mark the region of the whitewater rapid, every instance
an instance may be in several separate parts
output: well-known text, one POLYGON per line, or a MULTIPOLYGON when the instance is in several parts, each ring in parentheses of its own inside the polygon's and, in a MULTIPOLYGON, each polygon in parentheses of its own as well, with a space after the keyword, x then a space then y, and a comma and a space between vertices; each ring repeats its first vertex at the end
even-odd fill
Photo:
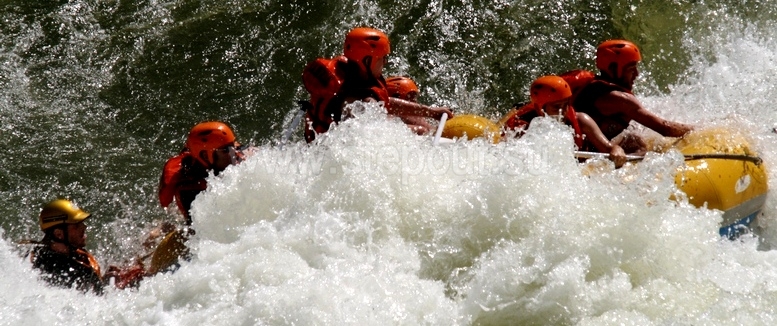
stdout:
MULTIPOLYGON (((49 287, 39 281, 13 238, 0 242, 0 263, 5 267, 0 282, 0 325, 516 325, 574 324, 579 325, 708 325, 737 324, 774 325, 777 318, 777 252, 777 200, 771 192, 758 222, 760 234, 729 241, 717 235, 722 212, 690 206, 674 185, 674 170, 683 163, 680 153, 650 154, 642 163, 615 170, 607 160, 580 166, 574 156, 570 129, 549 120, 538 120, 524 137, 497 144, 479 140, 432 147, 431 138, 415 136, 398 121, 386 118, 378 105, 366 105, 366 112, 338 126, 317 144, 290 143, 282 148, 268 143, 257 144, 248 160, 208 180, 209 188, 195 201, 192 213, 197 234, 188 242, 195 256, 175 273, 146 278, 137 290, 110 290, 102 297, 49 287)), ((703 36, 689 35, 685 44, 696 56, 686 78, 661 95, 638 94, 650 110, 664 117, 706 128, 727 128, 745 135, 765 163, 773 190, 777 163, 777 111, 776 42, 769 27, 735 26, 703 36), (714 61, 703 56, 714 52, 714 61)), ((103 265, 134 254, 136 248, 105 245, 91 237, 97 257, 103 265)), ((123 238, 119 243, 135 243, 142 236, 108 224, 107 229, 123 238)), ((114 225, 127 225, 131 221, 119 220, 114 225)))
MULTIPOLYGON (((604 159, 581 169, 574 156, 570 129, 546 118, 536 122, 526 136, 494 145, 481 139, 433 147, 430 137, 415 136, 400 123, 386 118, 378 105, 367 105, 367 112, 338 126, 314 147, 299 143, 280 148, 268 145, 255 147, 246 161, 209 180, 209 189, 196 200, 192 211, 197 235, 189 242, 195 257, 176 272, 147 278, 138 290, 109 290, 103 298, 47 287, 36 280, 27 263, 6 247, 1 257, 7 270, 3 281, 3 323, 10 325, 54 323, 69 324, 258 325, 297 324, 405 325, 500 324, 686 324, 749 320, 756 324, 772 321, 777 287, 777 253, 757 250, 759 238, 745 237, 737 241, 722 240, 716 232, 722 214, 668 198, 677 193, 672 172, 683 162, 678 152, 649 156, 644 162, 617 170, 604 159)), ((773 209, 767 206, 763 220, 772 219, 773 209)))

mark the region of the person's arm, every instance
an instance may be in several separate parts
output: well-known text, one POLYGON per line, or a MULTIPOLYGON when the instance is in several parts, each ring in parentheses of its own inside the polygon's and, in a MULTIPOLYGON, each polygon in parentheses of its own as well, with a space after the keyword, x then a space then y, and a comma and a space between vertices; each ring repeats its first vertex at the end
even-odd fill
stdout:
POLYGON ((449 119, 453 117, 453 113, 449 108, 443 107, 431 107, 417 103, 404 100, 392 97, 389 99, 390 103, 388 111, 389 114, 400 116, 416 116, 427 117, 439 120, 442 116, 443 112, 447 114, 449 119))
POLYGON ((595 105, 603 114, 608 115, 621 114, 625 115, 628 119, 633 120, 655 131, 664 136, 675 137, 680 137, 693 129, 692 126, 681 123, 666 120, 645 109, 634 95, 625 92, 613 91, 596 100, 595 105))
POLYGON ((614 162, 616 168, 618 168, 625 164, 627 160, 625 152, 621 147, 616 144, 611 143, 601 131, 596 123, 588 114, 577 112, 576 115, 581 131, 585 136, 596 148, 600 153, 609 153, 609 159, 614 162))
POLYGON ((522 136, 527 128, 528 128, 529 122, 521 119, 517 116, 518 110, 513 110, 504 118, 500 121, 500 125, 504 132, 511 131, 515 132, 515 136, 518 137, 522 136))
POLYGON ((109 284, 112 277, 114 280, 114 286, 119 289, 132 288, 138 287, 141 280, 147 275, 143 264, 140 260, 128 266, 119 267, 113 265, 109 266, 108 271, 103 275, 104 283, 109 284))

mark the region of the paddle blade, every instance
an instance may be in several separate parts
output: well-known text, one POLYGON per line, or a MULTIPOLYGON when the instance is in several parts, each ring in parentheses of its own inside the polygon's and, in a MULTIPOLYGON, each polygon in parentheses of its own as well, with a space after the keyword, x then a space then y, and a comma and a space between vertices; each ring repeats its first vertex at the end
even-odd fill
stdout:
POLYGON ((154 251, 148 271, 149 274, 153 274, 169 270, 177 265, 179 258, 188 256, 189 252, 188 248, 185 244, 187 237, 183 230, 174 230, 167 234, 154 251))

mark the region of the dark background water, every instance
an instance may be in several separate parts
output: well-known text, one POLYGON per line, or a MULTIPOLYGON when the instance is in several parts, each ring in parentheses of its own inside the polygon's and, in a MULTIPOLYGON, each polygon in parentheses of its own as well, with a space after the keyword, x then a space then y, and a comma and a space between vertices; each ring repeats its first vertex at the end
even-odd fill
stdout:
POLYGON ((594 69, 594 48, 607 38, 628 38, 641 46, 645 57, 638 94, 667 92, 670 86, 682 81, 693 58, 704 57, 714 61, 714 44, 684 44, 686 35, 710 33, 721 19, 735 19, 758 25, 775 19, 775 5, 765 1, 517 1, 234 1, 0 0, 0 159, 0 225, 8 238, 38 237, 36 217, 42 204, 57 197, 70 197, 97 217, 92 238, 105 242, 125 241, 138 228, 153 220, 167 217, 156 201, 156 187, 163 162, 180 149, 189 128, 202 120, 222 120, 233 126, 241 142, 257 144, 275 144, 296 110, 295 101, 306 98, 300 75, 305 63, 318 57, 339 55, 345 33, 352 27, 366 25, 385 30, 391 39, 393 52, 385 75, 404 74, 414 77, 422 89, 421 102, 452 107, 457 111, 497 117, 513 103, 527 100, 526 87, 537 76, 579 68, 594 69))

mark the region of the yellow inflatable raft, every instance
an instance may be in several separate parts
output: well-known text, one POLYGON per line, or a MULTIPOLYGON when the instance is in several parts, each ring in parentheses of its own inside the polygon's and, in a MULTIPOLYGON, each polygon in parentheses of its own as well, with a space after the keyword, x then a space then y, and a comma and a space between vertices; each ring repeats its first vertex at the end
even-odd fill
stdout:
MULTIPOLYGON (((720 235, 733 238, 748 228, 757 217, 765 203, 768 187, 768 179, 764 165, 757 157, 744 136, 732 130, 720 129, 693 131, 679 140, 671 148, 679 149, 686 157, 686 163, 678 172, 675 178, 676 186, 687 195, 689 202, 696 206, 720 210, 724 212, 720 230, 720 235)), ((443 129, 443 137, 452 138, 466 136, 470 139, 478 137, 490 137, 495 143, 499 141, 499 126, 486 118, 473 115, 459 115, 448 121, 443 129)))
POLYGON ((763 163, 759 161, 744 137, 738 133, 722 129, 712 129, 692 132, 681 139, 674 146, 686 156, 686 163, 675 177, 676 186, 687 194, 689 202, 698 207, 706 204, 708 208, 724 211, 720 232, 722 236, 734 237, 746 230, 757 217, 765 203, 768 190, 768 177, 763 163), (714 156, 709 154, 723 154, 716 158, 693 159, 695 157, 714 156))

